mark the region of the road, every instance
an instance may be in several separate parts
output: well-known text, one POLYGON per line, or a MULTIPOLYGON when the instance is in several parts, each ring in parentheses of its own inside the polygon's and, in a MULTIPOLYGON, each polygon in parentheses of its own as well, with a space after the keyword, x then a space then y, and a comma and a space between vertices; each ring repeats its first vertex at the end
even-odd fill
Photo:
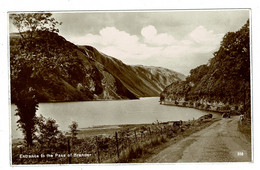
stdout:
POLYGON ((146 160, 146 162, 157 163, 165 163, 188 162, 251 162, 251 142, 247 140, 245 136, 237 130, 239 118, 237 115, 229 119, 222 119, 214 123, 208 127, 187 137, 180 141, 164 149, 157 154, 152 156, 146 160))

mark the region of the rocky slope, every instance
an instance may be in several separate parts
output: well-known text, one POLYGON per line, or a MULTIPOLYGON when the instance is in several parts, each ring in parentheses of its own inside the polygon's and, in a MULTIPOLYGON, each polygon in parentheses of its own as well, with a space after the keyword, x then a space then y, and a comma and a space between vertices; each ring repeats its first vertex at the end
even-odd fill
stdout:
POLYGON ((11 91, 11 99, 13 103, 17 98, 17 94, 22 90, 35 91, 37 98, 40 102, 57 101, 69 101, 92 100, 115 99, 135 99, 139 97, 159 96, 160 92, 168 85, 175 81, 184 80, 184 75, 165 68, 155 67, 126 65, 122 61, 106 55, 100 52, 92 46, 76 46, 57 34, 52 33, 48 33, 43 36, 41 32, 34 40, 34 45, 29 56, 28 49, 24 49, 19 43, 21 39, 18 34, 10 34, 10 45, 11 91))

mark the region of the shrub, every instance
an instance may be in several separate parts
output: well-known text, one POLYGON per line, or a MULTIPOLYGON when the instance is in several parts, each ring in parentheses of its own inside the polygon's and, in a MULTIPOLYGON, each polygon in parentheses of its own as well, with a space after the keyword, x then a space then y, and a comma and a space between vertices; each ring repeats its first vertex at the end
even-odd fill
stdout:
POLYGON ((202 105, 198 102, 198 104, 197 102, 195 106, 197 107, 197 108, 201 106, 202 105))
POLYGON ((74 121, 73 121, 71 125, 69 126, 72 138, 76 138, 76 137, 78 133, 78 128, 77 130, 78 126, 78 123, 74 121))
POLYGON ((58 125, 54 119, 49 118, 47 119, 41 115, 37 119, 37 123, 39 135, 37 139, 38 139, 38 141, 42 146, 45 145, 49 148, 57 142, 58 136, 62 136, 60 131, 58 129, 58 125))
POLYGON ((230 110, 231 109, 229 105, 226 105, 222 107, 221 110, 230 110))
POLYGON ((163 143, 167 142, 167 140, 165 136, 163 136, 165 135, 161 136, 161 142, 163 143))
POLYGON ((124 150, 120 153, 120 157, 118 161, 118 162, 125 163, 129 162, 133 159, 141 157, 144 153, 148 152, 148 148, 151 148, 160 145, 162 143, 168 142, 165 135, 161 135, 159 136, 155 136, 152 138, 143 143, 139 143, 129 147, 124 150))
POLYGON ((138 145, 129 147, 120 153, 120 157, 118 161, 117 162, 125 163, 129 162, 133 159, 140 157, 141 157, 141 155, 145 152, 146 148, 145 146, 141 144, 136 144, 138 145))

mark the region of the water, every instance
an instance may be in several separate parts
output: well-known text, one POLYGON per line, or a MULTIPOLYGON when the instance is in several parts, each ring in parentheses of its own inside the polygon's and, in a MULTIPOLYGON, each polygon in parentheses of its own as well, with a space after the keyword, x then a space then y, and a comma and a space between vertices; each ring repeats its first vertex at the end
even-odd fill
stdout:
MULTIPOLYGON (((84 128, 99 125, 107 125, 130 124, 151 123, 157 121, 155 120, 162 121, 189 120, 196 119, 203 115, 207 114, 208 112, 190 108, 172 106, 160 105, 158 97, 150 97, 148 98, 142 98, 139 100, 131 100, 109 101, 98 101, 76 102, 45 103, 39 104, 39 110, 37 111, 37 115, 43 114, 42 115, 47 118, 49 117, 55 119, 59 126, 59 130, 65 131, 69 130, 68 126, 74 121, 78 122, 80 128, 84 128)), ((11 121, 12 139, 17 138, 21 138, 22 134, 20 130, 17 130, 17 123, 18 117, 14 116, 16 107, 15 105, 11 105, 11 121)))

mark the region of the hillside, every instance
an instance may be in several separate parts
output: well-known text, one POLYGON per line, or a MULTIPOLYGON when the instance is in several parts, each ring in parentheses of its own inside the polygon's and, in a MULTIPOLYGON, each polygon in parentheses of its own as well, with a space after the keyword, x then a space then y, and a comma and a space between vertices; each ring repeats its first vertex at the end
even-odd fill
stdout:
POLYGON ((11 98, 12 102, 19 99, 19 91, 26 89, 30 92, 34 92, 39 102, 60 101, 70 101, 120 99, 135 99, 141 97, 158 96, 165 87, 175 81, 184 79, 184 75, 167 69, 158 67, 137 66, 125 65, 122 61, 106 55, 100 52, 92 46, 76 46, 57 34, 48 32, 39 32, 35 39, 30 43, 34 44, 33 49, 26 49, 17 43, 22 40, 18 34, 10 34, 10 48, 11 98), (26 55, 29 50, 31 55, 26 55))
POLYGON ((94 48, 90 46, 82 46, 81 49, 85 50, 85 54, 102 65, 108 72, 116 78, 119 79, 122 84, 134 94, 139 97, 158 96, 163 89, 174 81, 183 79, 184 76, 182 74, 172 71, 168 69, 156 67, 138 66, 133 66, 124 64, 123 62, 119 60, 101 53, 94 48))
POLYGON ((203 109, 216 110, 220 109, 227 110, 233 110, 245 113, 250 117, 250 107, 251 103, 250 98, 250 51, 249 20, 247 23, 239 30, 235 32, 228 32, 223 38, 219 50, 214 53, 214 57, 210 59, 209 63, 206 65, 202 65, 190 71, 190 74, 185 81, 179 82, 175 82, 165 88, 165 89, 161 94, 161 102, 171 102, 178 104, 188 105, 191 107, 195 107, 203 109))

